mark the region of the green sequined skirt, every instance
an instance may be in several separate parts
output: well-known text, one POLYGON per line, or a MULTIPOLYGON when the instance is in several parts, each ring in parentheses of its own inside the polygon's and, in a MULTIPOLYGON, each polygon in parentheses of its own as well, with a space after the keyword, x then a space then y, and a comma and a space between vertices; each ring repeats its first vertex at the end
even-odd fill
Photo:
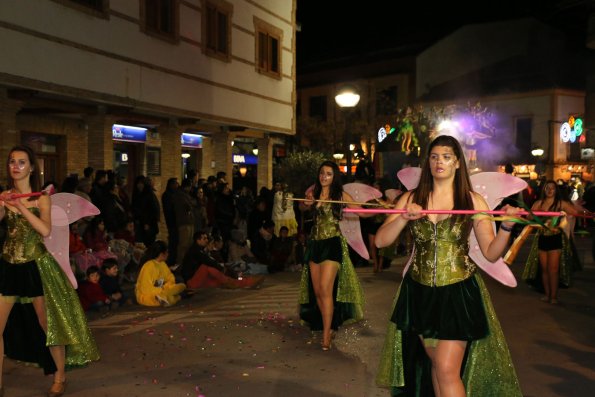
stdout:
MULTIPOLYGON (((565 233, 561 233, 562 241, 562 251, 560 256, 559 271, 559 287, 564 288, 569 288, 572 283, 572 273, 582 269, 582 264, 579 259, 577 251, 573 241, 567 237, 565 233)), ((544 293, 541 275, 541 267, 539 263, 538 253, 539 237, 542 231, 538 231, 535 235, 531 247, 524 270, 521 278, 526 281, 530 286, 538 292, 544 293)))
MULTIPOLYGON (((490 299, 489 293, 480 275, 476 273, 473 277, 477 283, 483 301, 489 332, 486 337, 468 342, 461 374, 467 396, 496 397, 523 397, 520 388, 508 347, 490 299)), ((434 396, 431 375, 431 363, 417 334, 413 332, 399 330, 394 322, 390 320, 382 351, 376 381, 379 386, 391 387, 392 396, 434 396)), ((399 298, 401 291, 401 286, 395 299, 395 305, 399 298)))
MULTIPOLYGON (((346 240, 342 235, 325 240, 315 241, 316 250, 309 249, 309 260, 318 263, 313 258, 317 258, 321 263, 324 258, 333 260, 340 263, 333 290, 334 309, 331 327, 336 330, 339 326, 363 319, 363 310, 364 298, 363 291, 352 263, 350 259, 346 240), (334 255, 321 256, 330 253, 336 253, 337 247, 334 243, 338 243, 339 255, 339 260, 333 259, 334 255)), ((311 330, 322 330, 323 326, 321 313, 318 307, 311 281, 309 269, 309 262, 306 262, 301 275, 299 305, 299 315, 302 324, 309 326, 311 330)), ((309 248, 314 247, 310 244, 309 248)))
POLYGON ((43 286, 48 327, 47 336, 40 326, 35 312, 31 303, 14 304, 4 334, 5 355, 16 360, 33 363, 43 368, 46 374, 56 372, 56 367, 49 353, 48 346, 66 345, 66 365, 67 369, 83 366, 92 361, 100 360, 97 346, 87 323, 86 317, 77 294, 67 277, 51 254, 46 253, 36 260, 43 286))

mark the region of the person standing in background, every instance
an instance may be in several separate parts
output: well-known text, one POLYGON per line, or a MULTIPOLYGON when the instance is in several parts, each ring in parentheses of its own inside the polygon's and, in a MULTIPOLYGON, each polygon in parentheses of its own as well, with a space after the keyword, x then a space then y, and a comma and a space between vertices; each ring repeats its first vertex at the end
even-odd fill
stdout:
POLYGON ((178 240, 179 240, 174 207, 173 198, 179 187, 178 179, 174 177, 168 179, 165 191, 163 193, 161 199, 163 212, 168 232, 168 247, 170 247, 171 253, 168 257, 167 263, 170 267, 176 263, 177 255, 178 240))

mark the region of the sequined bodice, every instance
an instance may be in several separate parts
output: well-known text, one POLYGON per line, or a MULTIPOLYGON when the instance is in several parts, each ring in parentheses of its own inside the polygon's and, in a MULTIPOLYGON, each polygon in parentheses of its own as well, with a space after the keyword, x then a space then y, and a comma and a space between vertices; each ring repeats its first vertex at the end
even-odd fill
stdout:
POLYGON ((470 277, 476 269, 476 264, 468 257, 469 247, 468 240, 472 221, 470 217, 466 217, 462 220, 458 220, 453 224, 449 218, 433 223, 426 216, 417 220, 408 222, 414 239, 415 253, 410 270, 411 277, 416 281, 424 285, 433 286, 443 286, 462 281, 470 277))
MULTIPOLYGON (((7 231, 7 235, 2 254, 4 260, 13 264, 23 263, 37 259, 47 251, 42 237, 22 215, 7 209, 6 211, 7 231)), ((39 217, 39 209, 35 206, 28 209, 39 217)))
POLYGON ((321 240, 326 239, 337 236, 341 234, 339 226, 339 221, 333 216, 332 207, 330 203, 325 203, 316 209, 316 220, 315 224, 312 229, 311 234, 311 238, 314 240, 321 240))

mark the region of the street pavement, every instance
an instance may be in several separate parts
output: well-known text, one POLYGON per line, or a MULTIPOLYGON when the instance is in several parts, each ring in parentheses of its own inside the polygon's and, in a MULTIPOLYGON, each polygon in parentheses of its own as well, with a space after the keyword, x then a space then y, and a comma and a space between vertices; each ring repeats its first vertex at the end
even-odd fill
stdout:
MULTIPOLYGON (((375 275, 370 267, 356 268, 366 294, 366 320, 340 329, 331 352, 321 352, 319 335, 301 326, 296 316, 299 273, 270 274, 260 290, 203 290, 172 308, 144 308, 136 305, 123 307, 106 316, 90 315, 90 324, 101 352, 101 361, 68 373, 67 396, 159 396, 224 397, 263 396, 282 397, 331 396, 384 397, 389 395, 388 390, 374 386, 374 378, 385 329, 405 260, 400 257, 384 272, 375 275)), ((560 305, 552 305, 538 301, 540 296, 520 280, 529 244, 525 244, 512 268, 519 281, 518 288, 507 288, 484 276, 508 342, 524 395, 528 397, 593 396, 595 387, 595 265, 591 256, 591 238, 577 236, 577 247, 585 268, 576 274, 573 288, 560 290, 560 305)), ((5 397, 42 396, 51 383, 51 377, 44 378, 41 370, 6 360, 4 372, 5 397)))

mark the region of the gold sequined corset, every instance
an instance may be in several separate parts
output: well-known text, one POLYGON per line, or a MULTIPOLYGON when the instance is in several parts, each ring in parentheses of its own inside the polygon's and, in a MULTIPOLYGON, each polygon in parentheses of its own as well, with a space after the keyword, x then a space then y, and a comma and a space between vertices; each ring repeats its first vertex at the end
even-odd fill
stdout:
POLYGON ((339 221, 333 216, 332 207, 330 203, 325 203, 316 209, 316 220, 311 232, 311 239, 316 240, 321 240, 326 239, 340 235, 339 221))
POLYGON ((468 239, 471 228, 471 218, 467 217, 452 224, 450 218, 439 221, 435 224, 426 217, 408 223, 414 239, 415 249, 415 255, 410 268, 410 273, 413 280, 427 286, 444 286, 462 281, 472 276, 476 268, 475 264, 468 256, 469 246, 468 239))
MULTIPOLYGON (((4 244, 2 256, 5 261, 15 264, 28 262, 36 259, 47 252, 42 237, 22 215, 10 210, 6 209, 7 225, 7 236, 4 244)), ((28 209, 39 217, 39 208, 32 207, 28 209)))

